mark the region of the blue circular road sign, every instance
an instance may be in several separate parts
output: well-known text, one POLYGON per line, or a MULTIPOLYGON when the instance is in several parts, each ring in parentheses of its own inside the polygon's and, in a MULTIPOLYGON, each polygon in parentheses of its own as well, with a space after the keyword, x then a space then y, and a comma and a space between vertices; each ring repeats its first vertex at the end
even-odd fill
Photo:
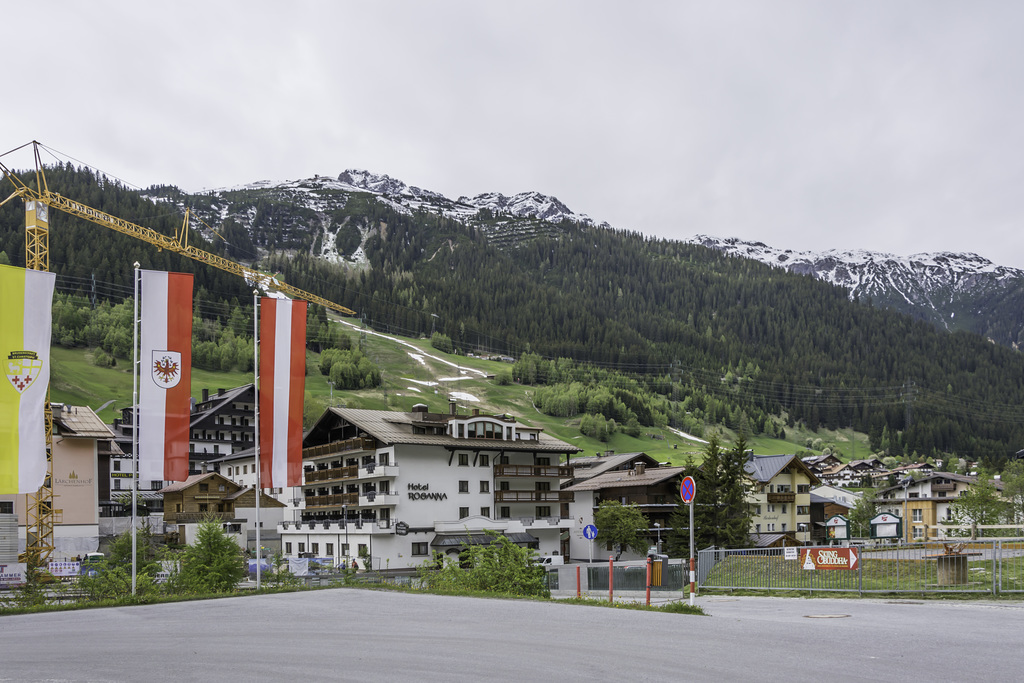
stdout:
POLYGON ((682 480, 680 491, 681 497, 684 503, 689 503, 693 501, 695 494, 695 483, 692 477, 688 476, 682 480))
POLYGON ((583 532, 585 538, 591 540, 596 538, 598 532, 597 527, 591 524, 585 526, 583 532))

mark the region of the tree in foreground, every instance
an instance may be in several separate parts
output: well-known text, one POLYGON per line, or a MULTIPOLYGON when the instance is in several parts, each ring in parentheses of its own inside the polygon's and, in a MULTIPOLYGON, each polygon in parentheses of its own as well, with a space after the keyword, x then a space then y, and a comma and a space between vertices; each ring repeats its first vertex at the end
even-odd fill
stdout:
POLYGON ((619 501, 607 500, 600 503, 594 517, 598 532, 597 543, 610 543, 616 550, 616 561, 626 549, 642 554, 646 553, 648 546, 647 531, 650 523, 637 505, 622 505, 619 501))
POLYGON ((232 591, 247 574, 246 562, 241 550, 234 540, 225 533, 220 523, 215 520, 205 520, 198 525, 196 539, 194 543, 186 548, 179 557, 179 569, 172 575, 171 582, 176 592, 196 594, 226 592, 232 591))
MULTIPOLYGON (((698 550, 709 547, 730 548, 748 547, 750 543, 751 512, 747 497, 752 484, 744 469, 746 458, 746 440, 739 438, 732 449, 723 450, 717 438, 713 435, 705 448, 703 462, 698 467, 689 459, 686 464, 686 471, 694 479, 696 490, 694 501, 694 548, 698 550)), ((688 556, 690 543, 689 506, 677 497, 678 508, 671 518, 672 531, 667 539, 670 554, 683 557, 688 556)))

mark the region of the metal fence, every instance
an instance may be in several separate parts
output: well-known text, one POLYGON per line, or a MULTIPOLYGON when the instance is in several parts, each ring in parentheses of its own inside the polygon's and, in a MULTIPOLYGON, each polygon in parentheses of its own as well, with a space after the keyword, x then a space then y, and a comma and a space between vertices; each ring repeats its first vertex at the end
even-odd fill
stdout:
MULTIPOLYGON (((647 569, 646 564, 615 565, 612 577, 614 591, 646 591, 647 569)), ((652 591, 677 591, 682 590, 684 577, 683 566, 679 562, 671 563, 667 562, 661 562, 660 579, 660 584, 657 570, 652 568, 652 591)), ((590 591, 609 591, 609 567, 604 563, 596 565, 588 565, 587 570, 587 578, 590 591)))
POLYGON ((812 547, 728 550, 712 548, 698 551, 697 582, 700 589, 736 589, 852 592, 857 593, 981 593, 994 594, 1024 592, 1024 539, 968 541, 956 547, 937 542, 854 546, 849 566, 824 568, 807 561, 807 552, 821 549, 812 547))

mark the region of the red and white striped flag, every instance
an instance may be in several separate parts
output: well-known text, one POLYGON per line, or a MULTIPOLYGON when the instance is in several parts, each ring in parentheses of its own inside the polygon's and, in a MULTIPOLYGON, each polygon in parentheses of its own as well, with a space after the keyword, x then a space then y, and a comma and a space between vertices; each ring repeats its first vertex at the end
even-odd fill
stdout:
POLYGON ((260 470, 261 486, 265 488, 301 485, 303 408, 305 376, 305 354, 307 302, 263 297, 261 302, 259 370, 260 452, 260 470))
POLYGON ((193 275, 143 270, 141 304, 139 430, 139 480, 185 481, 189 471, 189 429, 191 414, 191 360, 193 275))

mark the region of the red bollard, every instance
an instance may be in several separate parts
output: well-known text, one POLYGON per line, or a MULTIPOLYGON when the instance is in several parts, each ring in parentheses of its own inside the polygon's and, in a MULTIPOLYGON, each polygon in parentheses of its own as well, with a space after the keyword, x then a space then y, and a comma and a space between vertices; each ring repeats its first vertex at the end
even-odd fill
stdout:
POLYGON ((609 602, 613 604, 613 557, 609 555, 609 602))
POLYGON ((647 561, 646 589, 646 605, 650 606, 651 589, 652 567, 652 558, 648 556, 647 561))
POLYGON ((689 602, 690 606, 694 606, 695 584, 695 558, 691 557, 689 562, 690 566, 690 591, 689 602))
POLYGON ((576 565, 576 576, 577 594, 577 598, 580 599, 581 597, 581 591, 580 572, 581 570, 580 565, 576 565))

